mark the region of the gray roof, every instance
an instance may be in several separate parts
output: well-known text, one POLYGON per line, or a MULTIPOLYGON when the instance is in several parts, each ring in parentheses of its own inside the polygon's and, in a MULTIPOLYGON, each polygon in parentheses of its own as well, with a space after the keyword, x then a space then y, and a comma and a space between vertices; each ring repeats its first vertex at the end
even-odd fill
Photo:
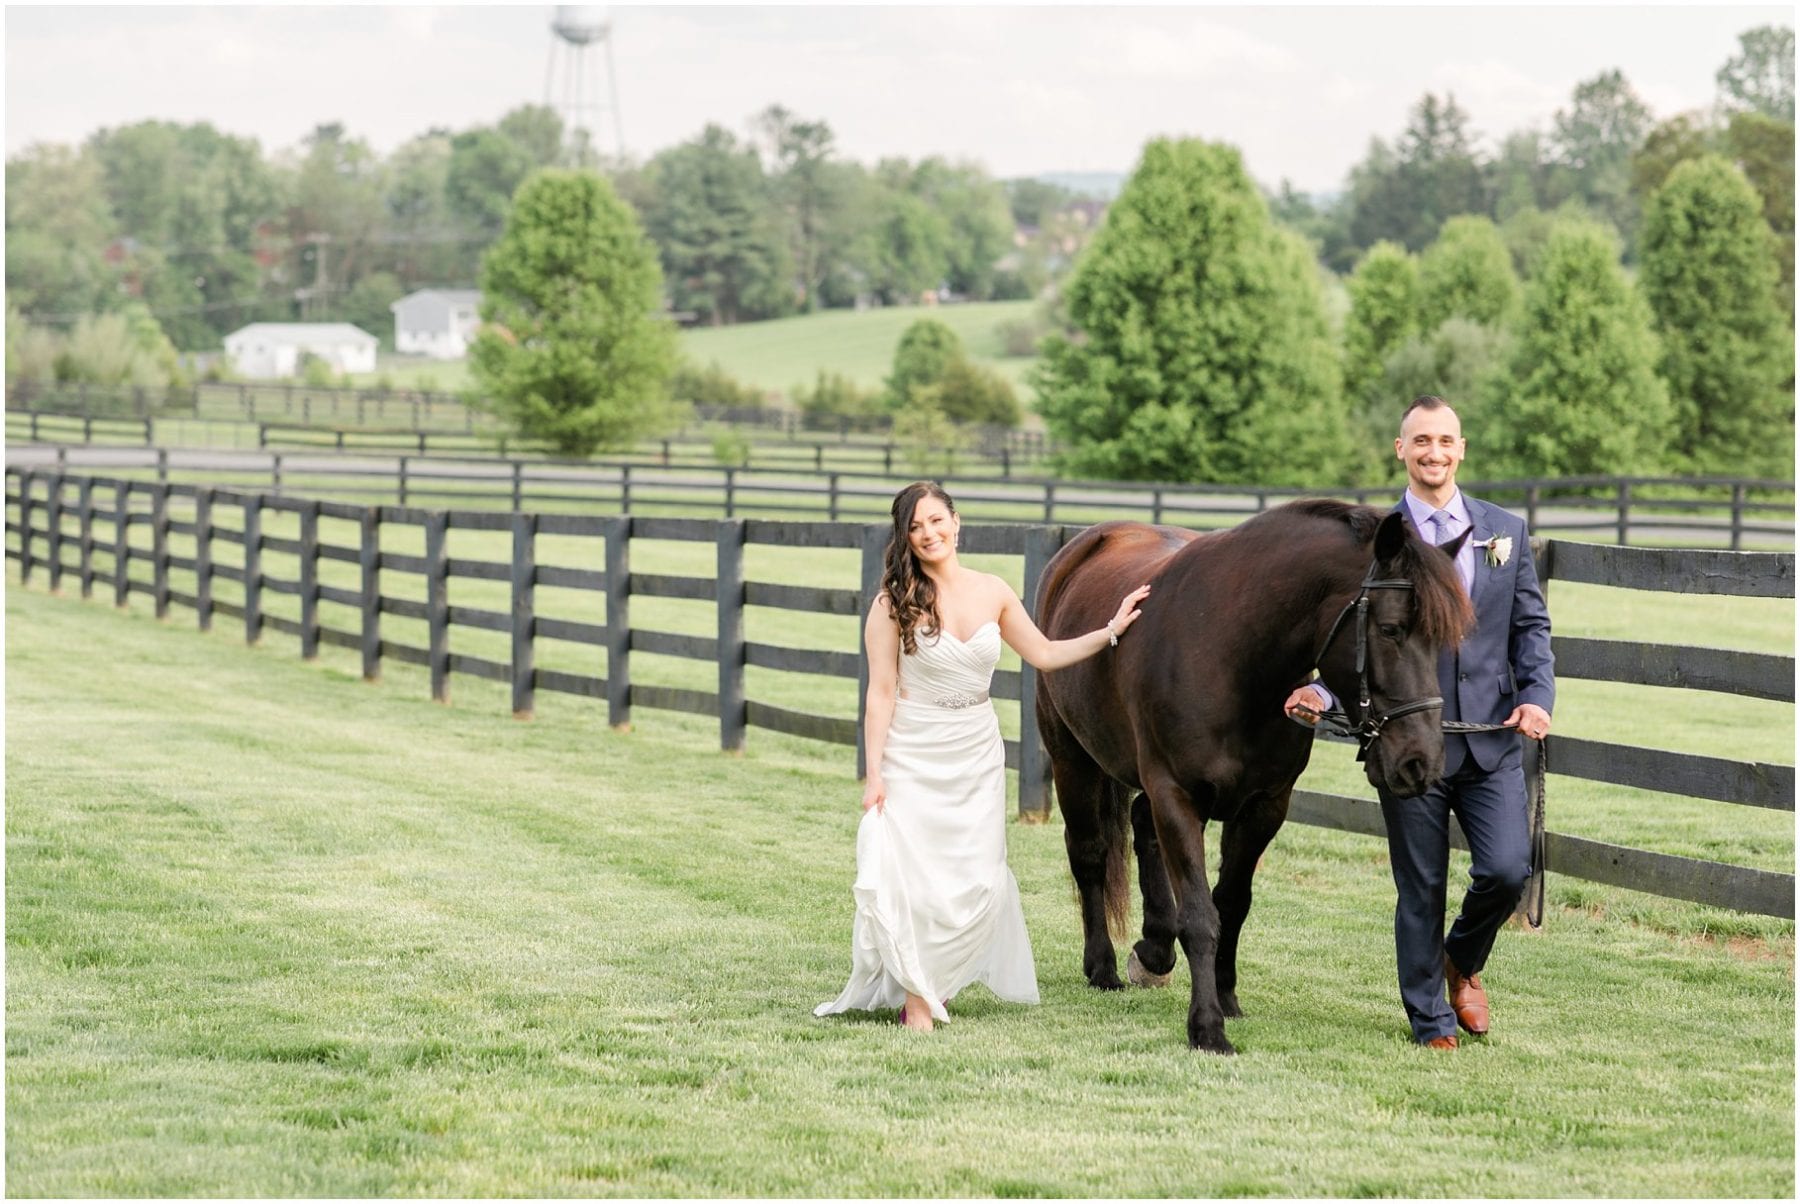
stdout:
POLYGON ((355 341, 380 342, 376 337, 349 323, 252 323, 226 336, 228 340, 242 336, 251 335, 279 343, 306 343, 355 341))
POLYGON ((453 304, 479 304, 482 294, 480 290, 472 289, 420 289, 401 298, 389 306, 392 309, 418 298, 433 295, 440 297, 453 304))

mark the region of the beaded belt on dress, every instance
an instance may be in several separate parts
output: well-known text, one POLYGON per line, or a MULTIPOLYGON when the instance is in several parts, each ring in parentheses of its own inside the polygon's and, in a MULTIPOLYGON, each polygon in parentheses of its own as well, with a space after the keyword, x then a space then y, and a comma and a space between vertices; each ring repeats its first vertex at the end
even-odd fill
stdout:
POLYGON ((943 694, 926 697, 916 697, 901 689, 898 695, 901 699, 928 703, 946 709, 964 709, 988 702, 990 697, 989 692, 983 691, 972 694, 943 694))

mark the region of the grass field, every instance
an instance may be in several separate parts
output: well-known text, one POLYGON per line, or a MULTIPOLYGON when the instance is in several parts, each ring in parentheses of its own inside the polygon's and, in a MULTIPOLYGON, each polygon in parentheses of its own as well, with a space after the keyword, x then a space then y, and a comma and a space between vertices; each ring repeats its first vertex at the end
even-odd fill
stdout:
MULTIPOLYGON (((610 732, 594 703, 547 699, 534 723, 511 720, 502 687, 460 681, 453 707, 427 703, 421 675, 398 665, 377 688, 362 684, 341 654, 302 664, 284 639, 247 651, 236 637, 18 586, 7 591, 7 1189, 10 1195, 1618 1196, 1792 1196, 1794 1185, 1792 924, 1718 941, 1592 903, 1556 906, 1542 934, 1504 933, 1488 973, 1496 1035, 1443 1058, 1411 1049, 1391 982, 1390 890, 1378 841, 1290 825, 1267 855, 1243 951, 1244 1018, 1228 1026, 1241 1056, 1223 1061, 1184 1049, 1182 990, 1101 995, 1085 987, 1059 823, 1009 831, 1045 999, 1041 1008, 1007 1007, 975 987, 953 1003, 951 1026, 921 1040, 882 1017, 814 1020, 810 1006, 837 993, 846 970, 856 799, 846 752, 758 732, 742 758, 708 752, 716 729, 701 719, 644 711, 629 736, 610 732)), ((1727 637, 1760 643, 1779 620, 1750 614, 1727 637)), ((671 572, 677 545, 633 568, 671 572)))
MULTIPOLYGON (((844 374, 866 387, 877 387, 889 372, 895 347, 907 326, 924 316, 942 321, 958 334, 972 358, 1004 374, 1027 401, 1031 395, 1023 379, 1033 357, 1007 357, 999 328, 1003 323, 1025 319, 1033 312, 1034 301, 1011 301, 883 308, 861 312, 841 310, 719 328, 695 327, 680 332, 681 353, 703 366, 716 361, 737 379, 762 389, 787 394, 796 383, 811 386, 820 370, 844 374)), ((352 378, 359 387, 369 385, 384 377, 396 388, 423 388, 453 392, 469 385, 466 361, 432 361, 410 356, 385 356, 377 371, 352 378)))

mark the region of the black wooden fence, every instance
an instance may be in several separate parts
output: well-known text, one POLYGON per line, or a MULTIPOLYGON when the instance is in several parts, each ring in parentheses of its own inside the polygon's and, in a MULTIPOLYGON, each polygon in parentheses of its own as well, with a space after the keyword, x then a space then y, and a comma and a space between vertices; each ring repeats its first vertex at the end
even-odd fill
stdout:
MULTIPOLYGON (((725 518, 799 516, 837 520, 883 517, 898 484, 911 479, 872 473, 763 470, 704 465, 667 467, 639 460, 561 462, 489 456, 339 456, 328 450, 305 452, 57 446, 52 453, 59 471, 88 467, 155 469, 158 482, 229 483, 279 494, 293 488, 310 496, 360 501, 396 499, 402 504, 497 505, 519 510, 598 509, 622 513, 661 508, 689 513, 713 507, 725 518)), ((1739 478, 1576 477, 1468 483, 1467 490, 1522 512, 1532 530, 1597 534, 1622 544, 1650 537, 1742 549, 1748 535, 1793 540, 1793 482, 1739 478)), ((1386 505, 1401 487, 1314 488, 943 477, 965 513, 988 520, 1088 524, 1118 517, 1206 529, 1234 523, 1270 507, 1300 497, 1330 496, 1386 505)))
MULTIPOLYGON (((248 642, 271 629, 297 638, 303 657, 330 643, 359 651, 365 677, 376 679, 385 658, 427 667, 433 697, 445 700, 454 673, 510 684, 514 713, 531 714, 538 689, 605 699, 611 724, 628 724, 637 705, 718 717, 721 747, 740 749, 751 726, 858 748, 859 719, 807 713, 752 700, 744 687, 747 665, 857 681, 859 711, 867 678, 860 654, 755 644, 744 637, 745 606, 854 617, 865 612, 879 580, 886 525, 745 519, 611 517, 363 505, 210 487, 7 469, 7 554, 27 585, 42 571, 54 592, 73 576, 84 598, 103 586, 122 607, 133 593, 149 595, 158 618, 177 605, 193 609, 203 630, 220 615, 241 621, 248 642), (822 588, 746 579, 743 550, 750 545, 861 549, 861 588, 822 588), (716 549, 713 578, 644 574, 631 571, 631 543, 639 539, 702 542, 716 549), (718 629, 712 638, 649 630, 630 620, 633 597, 683 598, 715 603, 718 629), (716 663, 717 691, 678 689, 633 681, 632 652, 655 653, 716 663), (537 614, 535 590, 551 586, 593 591, 604 598, 605 623, 578 622, 537 614), (539 639, 570 641, 605 650, 605 674, 547 670, 535 664, 539 639), (452 559, 446 550, 452 528, 511 533, 511 562, 452 559), (512 605, 505 611, 450 605, 447 585, 452 578, 509 582, 512 605), (507 633, 511 652, 505 661, 453 652, 450 635, 456 627, 507 633), (547 534, 598 541, 579 567, 541 564, 536 541, 547 534), (389 640, 381 627, 386 614, 426 621, 428 637, 423 647, 389 640), (422 557, 382 550, 381 531, 395 525, 423 532, 422 557), (320 540, 320 517, 354 522, 361 536, 353 547, 320 540), (359 566, 358 589, 322 584, 319 566, 333 561, 359 566), (405 574, 424 581, 424 602, 382 591, 387 574, 405 574), (321 601, 352 608, 360 617, 354 631, 320 622, 321 601), (265 534, 263 519, 274 512, 298 515, 297 540, 265 534), (264 612, 264 596, 275 593, 298 596, 298 621, 264 612), (263 570, 265 550, 297 557, 297 576, 283 579, 263 570), (212 597, 219 579, 241 583, 241 605, 212 597), (193 594, 171 588, 171 570, 193 573, 193 594), (217 545, 237 545, 240 566, 214 558, 217 545), (171 551, 172 535, 193 540, 191 558, 171 551), (149 527, 148 547, 131 542, 132 527, 149 527)), ((1697 595, 1794 598, 1793 554, 1671 551, 1543 541, 1536 552, 1543 578, 1697 595)), ((1795 768, 1556 737, 1547 743, 1555 774, 1701 799, 1793 812, 1795 768)), ((1711 905, 1784 917, 1794 916, 1793 875, 1661 854, 1552 833, 1549 853, 1555 873, 1711 905)), ((1793 702, 1794 660, 1789 656, 1555 637, 1559 676, 1702 690, 1793 702)), ((1027 667, 997 674, 992 694, 1021 705, 1021 740, 1006 742, 1007 765, 1019 771, 1020 812, 1041 818, 1049 807, 1047 762, 1032 723, 1036 675, 1027 667)), ((1024 596, 1033 597, 1043 566, 1074 530, 1058 526, 969 526, 964 551, 1024 556, 1024 596)), ((1374 834, 1383 829, 1373 800, 1299 791, 1291 815, 1300 822, 1374 834)))

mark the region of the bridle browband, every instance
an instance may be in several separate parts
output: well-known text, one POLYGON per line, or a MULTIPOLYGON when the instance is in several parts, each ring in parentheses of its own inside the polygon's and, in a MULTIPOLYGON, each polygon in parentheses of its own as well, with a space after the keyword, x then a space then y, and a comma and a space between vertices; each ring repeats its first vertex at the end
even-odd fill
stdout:
POLYGON ((1358 712, 1361 717, 1353 726, 1344 710, 1332 709, 1321 714, 1319 722, 1338 735, 1356 738, 1358 745, 1357 762, 1365 761, 1369 749, 1380 736, 1386 724, 1395 719, 1429 710, 1442 710, 1442 696, 1423 697, 1404 702, 1378 714, 1374 713, 1368 675, 1368 642, 1367 625, 1371 591, 1378 589, 1414 589, 1414 582, 1404 578, 1380 578, 1375 576, 1377 566, 1372 564, 1355 597, 1339 613, 1313 661, 1315 669, 1327 653, 1350 615, 1355 612, 1355 668, 1358 679, 1358 712))

